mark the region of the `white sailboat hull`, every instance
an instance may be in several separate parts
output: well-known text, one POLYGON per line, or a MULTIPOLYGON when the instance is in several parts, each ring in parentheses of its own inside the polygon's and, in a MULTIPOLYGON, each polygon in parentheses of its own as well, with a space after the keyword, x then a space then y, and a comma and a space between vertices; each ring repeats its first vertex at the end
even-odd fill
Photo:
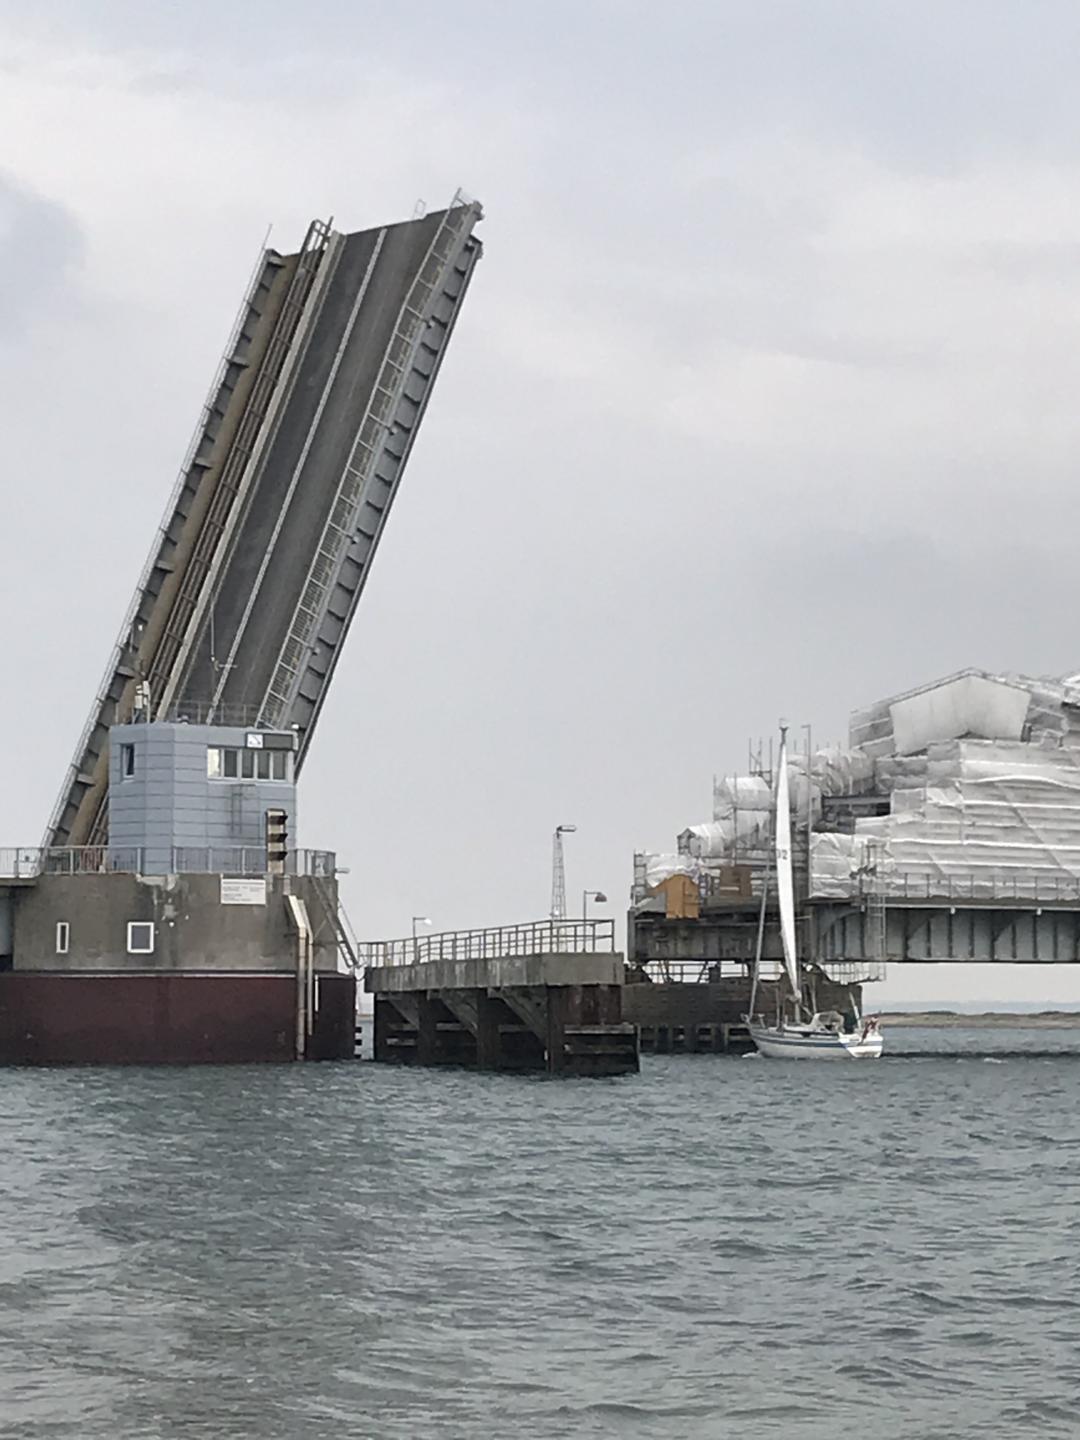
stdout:
POLYGON ((864 1035, 860 1033, 842 1034, 811 1030, 804 1027, 774 1028, 751 1023, 748 1027, 752 1039, 759 1053, 768 1058, 804 1060, 878 1059, 883 1052, 883 1035, 876 1030, 864 1035))

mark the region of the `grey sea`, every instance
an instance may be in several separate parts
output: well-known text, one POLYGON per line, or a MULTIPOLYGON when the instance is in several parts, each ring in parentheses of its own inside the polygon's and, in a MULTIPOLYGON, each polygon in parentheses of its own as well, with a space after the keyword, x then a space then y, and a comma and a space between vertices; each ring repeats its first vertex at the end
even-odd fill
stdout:
POLYGON ((1080 1031, 895 1031, 879 1064, 832 1066, 703 1057, 645 1059, 642 1076, 605 1083, 350 1067, 0 1072, 0 1434, 20 1440, 155 1440, 159 1437, 264 1440, 333 1436, 394 1440, 587 1437, 941 1437, 1076 1436, 1080 1431, 1080 1031))

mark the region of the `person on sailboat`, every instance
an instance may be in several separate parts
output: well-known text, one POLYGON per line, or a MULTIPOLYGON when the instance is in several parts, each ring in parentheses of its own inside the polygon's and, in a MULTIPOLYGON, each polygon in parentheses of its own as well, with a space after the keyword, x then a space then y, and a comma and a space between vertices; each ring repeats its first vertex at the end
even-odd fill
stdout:
POLYGON ((883 1038, 874 1020, 857 1033, 858 1019, 833 1010, 818 1011, 816 988, 812 980, 819 967, 809 958, 801 965, 796 938, 794 883, 791 842, 791 810, 787 755, 787 726, 781 722, 774 808, 773 843, 779 922, 784 964, 783 978, 776 988, 777 1013, 775 1025, 756 1015, 754 1007, 758 987, 766 916, 769 872, 767 868, 763 881, 750 1001, 745 1021, 757 1052, 766 1057, 789 1059, 879 1058, 883 1050, 883 1038), (794 1012, 790 1021, 786 1018, 787 1002, 780 997, 790 990, 794 1012), (807 1016, 805 994, 809 989, 811 1013, 807 1016))

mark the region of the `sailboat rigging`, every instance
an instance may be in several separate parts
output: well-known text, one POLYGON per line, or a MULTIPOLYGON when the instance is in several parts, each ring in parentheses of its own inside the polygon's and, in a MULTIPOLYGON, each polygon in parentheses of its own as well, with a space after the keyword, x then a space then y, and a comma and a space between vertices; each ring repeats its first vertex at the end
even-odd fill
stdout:
MULTIPOLYGON (((776 784, 773 859, 775 864, 778 906, 784 973, 795 1014, 787 1018, 788 1000, 784 995, 775 1024, 770 1026, 755 1011, 764 937, 770 870, 765 871, 749 1012, 745 1020, 758 1053, 770 1058, 879 1058, 883 1049, 883 1037, 876 1017, 862 1018, 856 1013, 846 1019, 836 1011, 821 1012, 805 1005, 804 978, 799 961, 796 936, 789 780, 787 758, 786 726, 782 724, 776 784)), ((808 752, 807 801, 810 805, 808 752)))

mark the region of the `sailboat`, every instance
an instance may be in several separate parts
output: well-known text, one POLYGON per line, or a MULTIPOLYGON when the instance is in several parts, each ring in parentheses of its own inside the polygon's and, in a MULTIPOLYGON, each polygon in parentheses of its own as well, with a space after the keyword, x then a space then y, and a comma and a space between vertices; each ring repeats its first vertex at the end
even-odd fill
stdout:
POLYGON ((764 880, 749 1014, 744 1018, 755 1046, 762 1057, 790 1059, 877 1059, 883 1051, 883 1037, 876 1017, 854 1017, 854 1025, 837 1011, 816 1012, 804 1005, 804 987, 796 946, 789 782, 787 762, 786 727, 782 724, 775 800, 774 853, 785 976, 791 993, 782 1003, 781 1012, 773 1026, 754 1014, 763 939, 768 889, 768 873, 764 880), (786 1014, 789 998, 794 1013, 790 1019, 786 1014))

